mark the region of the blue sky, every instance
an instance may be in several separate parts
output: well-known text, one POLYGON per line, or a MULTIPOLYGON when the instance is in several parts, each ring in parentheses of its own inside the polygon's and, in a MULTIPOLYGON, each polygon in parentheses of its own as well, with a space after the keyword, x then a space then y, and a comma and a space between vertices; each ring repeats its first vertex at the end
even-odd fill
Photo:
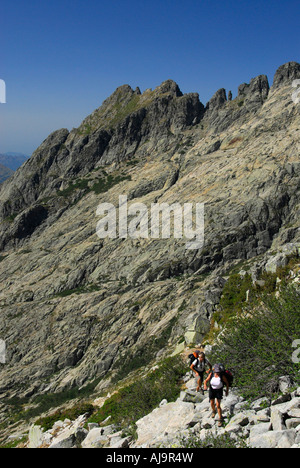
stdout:
POLYGON ((282 64, 292 60, 299 61, 299 33, 300 1, 284 1, 254 0, 249 1, 179 0, 108 0, 2 0, 0 8, 0 79, 5 80, 7 89, 7 104, 0 104, 0 153, 11 151, 31 154, 52 131, 64 127, 70 129, 79 125, 83 119, 95 109, 120 85, 128 84, 134 88, 138 85, 142 92, 148 88, 154 88, 170 77, 177 82, 183 92, 198 92, 204 105, 221 86, 232 91, 235 97, 238 85, 260 74, 266 74, 272 84, 275 71, 282 64))

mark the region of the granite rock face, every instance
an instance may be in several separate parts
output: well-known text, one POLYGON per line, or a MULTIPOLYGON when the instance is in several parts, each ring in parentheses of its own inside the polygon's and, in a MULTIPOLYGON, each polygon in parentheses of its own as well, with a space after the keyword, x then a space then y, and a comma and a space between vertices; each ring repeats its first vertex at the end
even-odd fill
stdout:
POLYGON ((280 66, 275 75, 273 83, 273 88, 275 89, 281 86, 290 86, 293 80, 299 79, 300 73, 300 64, 296 62, 290 62, 280 66))
POLYGON ((51 134, 16 173, 0 186, 0 338, 6 341, 6 364, 0 366, 0 394, 9 397, 59 392, 84 385, 99 379, 99 388, 104 388, 111 377, 119 374, 121 364, 141 355, 146 346, 153 360, 163 348, 176 347, 181 336, 189 342, 202 339, 209 328, 211 316, 219 299, 228 269, 240 262, 260 257, 266 264, 277 250, 288 243, 295 245, 300 242, 299 107, 293 101, 290 79, 299 78, 299 65, 291 63, 280 68, 270 90, 267 77, 262 75, 241 86, 235 99, 227 100, 225 90, 219 90, 206 107, 201 104, 198 94, 182 94, 177 84, 170 79, 154 90, 134 90, 127 85, 120 87, 75 130, 61 129, 51 134), (203 248, 188 250, 185 239, 171 235, 169 239, 148 237, 101 239, 96 235, 97 208, 100 203, 111 203, 119 214, 119 195, 127 195, 128 204, 141 203, 149 209, 156 203, 205 203, 205 242, 203 248))

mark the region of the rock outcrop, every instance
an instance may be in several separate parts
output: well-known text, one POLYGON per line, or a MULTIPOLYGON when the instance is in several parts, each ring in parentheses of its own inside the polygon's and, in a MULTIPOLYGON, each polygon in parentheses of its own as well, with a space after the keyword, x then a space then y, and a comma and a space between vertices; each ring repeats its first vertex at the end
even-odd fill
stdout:
POLYGON ((243 447, 256 448, 300 448, 300 388, 292 392, 287 391, 275 400, 261 398, 250 403, 243 399, 234 388, 222 403, 224 420, 222 427, 218 427, 218 418, 211 418, 211 409, 208 397, 195 392, 193 388, 194 379, 188 380, 186 384, 190 389, 182 392, 179 398, 174 402, 162 401, 160 405, 150 413, 136 422, 137 430, 137 437, 135 441, 131 436, 124 436, 124 431, 120 431, 113 425, 88 424, 88 429, 84 428, 88 417, 83 414, 74 421, 67 420, 56 422, 51 429, 44 431, 38 426, 33 425, 30 429, 25 447, 32 448, 130 448, 134 449, 145 448, 181 448, 184 440, 192 439, 204 443, 210 437, 217 438, 225 434, 231 438, 238 447, 243 440, 243 447))
POLYGON ((281 86, 290 86, 293 80, 299 79, 300 71, 300 64, 296 62, 289 62, 279 67, 279 68, 276 72, 273 83, 273 89, 276 89, 281 86))
MULTIPOLYGON (((227 100, 225 90, 218 91, 206 108, 200 103, 198 93, 182 94, 177 84, 170 80, 153 90, 139 91, 123 85, 75 130, 61 129, 51 134, 17 172, 0 186, 0 311, 0 338, 6 341, 6 363, 0 365, 0 398, 31 397, 38 394, 57 393, 96 382, 99 390, 105 388, 123 365, 128 366, 147 347, 151 359, 170 347, 175 348, 184 338, 186 342, 201 341, 206 334, 228 271, 239 262, 261 261, 273 268, 271 260, 285 244, 298 245, 300 241, 299 220, 300 193, 299 158, 299 106, 293 102, 290 79, 300 78, 299 65, 292 63, 279 68, 270 91, 267 78, 262 75, 241 86, 235 99, 227 100), (119 195, 127 195, 128 205, 140 203, 149 210, 154 203, 205 203, 205 242, 203 248, 187 250, 185 238, 178 239, 171 231, 170 238, 123 237, 100 239, 96 233, 98 204, 111 203, 119 214, 119 195)), ((5 419, 5 405, 0 403, 1 420, 5 419)))

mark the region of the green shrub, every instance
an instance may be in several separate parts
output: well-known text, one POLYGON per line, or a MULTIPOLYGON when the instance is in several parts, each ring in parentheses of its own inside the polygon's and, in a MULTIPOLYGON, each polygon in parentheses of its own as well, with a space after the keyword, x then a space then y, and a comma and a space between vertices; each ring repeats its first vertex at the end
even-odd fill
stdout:
MULTIPOLYGON (((253 291, 254 289, 251 276, 247 274, 243 277, 238 274, 234 274, 230 276, 230 277, 224 287, 221 299, 219 304, 218 311, 214 315, 213 319, 219 323, 227 322, 227 320, 241 311, 246 302, 247 295, 247 291, 253 291)), ((249 297, 252 302, 253 295, 249 293, 249 297)))
POLYGON ((15 397, 11 398, 7 398, 2 401, 7 405, 7 407, 11 422, 22 420, 28 421, 33 418, 35 418, 48 411, 52 408, 56 408, 70 401, 70 400, 78 399, 81 401, 74 406, 85 405, 85 399, 89 397, 93 393, 95 388, 99 384, 99 379, 97 379, 82 388, 75 387, 60 393, 51 393, 38 395, 34 397, 27 397, 21 398, 15 397), (35 405, 27 409, 24 408, 31 404, 35 405))
POLYGON ((293 342, 300 338, 300 292, 290 285, 282 288, 278 299, 273 295, 264 295, 261 299, 259 306, 245 308, 243 313, 231 319, 230 324, 222 334, 221 343, 217 345, 211 358, 215 361, 224 362, 233 372, 235 376, 235 383, 248 399, 264 396, 271 396, 278 391, 278 378, 283 375, 289 375, 294 379, 295 383, 299 382, 299 364, 293 362, 292 357, 294 351, 293 342))
POLYGON ((135 382, 120 390, 109 398, 99 410, 99 411, 91 416, 89 422, 101 423, 109 416, 111 416, 110 422, 122 426, 127 426, 134 423, 157 407, 162 400, 174 401, 180 395, 180 389, 181 379, 186 372, 186 366, 180 359, 168 358, 154 371, 144 378, 137 378, 135 382))
POLYGON ((91 190, 98 194, 107 192, 109 189, 116 185, 125 180, 131 180, 131 176, 115 176, 109 175, 104 178, 100 178, 91 188, 91 190))
POLYGON ((81 403, 67 410, 59 410, 49 416, 42 418, 38 419, 35 424, 40 426, 46 431, 52 428, 56 421, 60 420, 64 421, 65 419, 76 420, 80 415, 87 414, 91 415, 93 413, 94 409, 93 405, 88 403, 81 403))
POLYGON ((73 182, 65 189, 58 192, 57 191, 57 195, 62 197, 67 198, 73 194, 76 190, 84 190, 88 189, 88 184, 89 180, 85 179, 79 179, 73 183, 73 182))
POLYGON ((222 294, 217 310, 213 315, 212 324, 216 322, 220 327, 228 324, 230 320, 238 315, 246 308, 250 308, 251 309, 257 306, 262 297, 268 294, 273 294, 276 290, 278 277, 281 281, 283 286, 287 286, 289 282, 289 273, 297 263, 299 264, 299 257, 290 256, 288 263, 286 266, 278 268, 276 273, 269 273, 265 271, 259 276, 260 283, 253 283, 251 275, 247 273, 243 276, 237 273, 232 273, 225 285, 222 294))
POLYGON ((131 176, 123 175, 114 175, 108 174, 104 171, 102 171, 102 176, 96 181, 94 181, 93 185, 89 186, 91 179, 78 179, 69 183, 68 187, 65 189, 57 192, 57 195, 66 199, 70 198, 77 191, 81 191, 81 196, 92 191, 97 194, 104 193, 114 186, 125 180, 131 180, 131 176))
POLYGON ((209 433, 204 439, 200 439, 200 437, 195 434, 191 434, 188 436, 182 437, 178 439, 178 448, 194 449, 201 448, 248 448, 247 444, 242 437, 233 437, 228 433, 220 435, 216 435, 209 433))
POLYGON ((23 436, 23 437, 19 439, 13 440, 12 441, 0 446, 1 449, 10 449, 15 448, 20 444, 24 443, 28 440, 27 436, 23 436))

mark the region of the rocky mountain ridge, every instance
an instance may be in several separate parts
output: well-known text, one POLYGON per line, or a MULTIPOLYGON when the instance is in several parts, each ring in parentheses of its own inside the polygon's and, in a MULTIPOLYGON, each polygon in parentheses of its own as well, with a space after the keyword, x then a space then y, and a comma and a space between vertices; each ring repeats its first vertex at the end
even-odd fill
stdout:
MULTIPOLYGON (((24 397, 29 398, 38 394, 59 393, 92 383, 101 392, 119 372, 121 364, 129 372, 134 358, 138 361, 146 348, 150 360, 155 360, 165 348, 201 341, 210 328, 210 321, 229 271, 240 262, 254 268, 260 262, 266 262, 286 244, 296 245, 300 242, 299 106, 292 101, 292 81, 300 77, 300 65, 294 62, 279 67, 271 87, 266 76, 262 75, 239 87, 237 99, 233 99, 225 90, 219 90, 205 107, 196 93, 182 95, 177 84, 169 80, 154 90, 133 90, 127 85, 121 87, 75 130, 61 129, 50 135, 16 173, 0 187, 0 283, 0 337, 7 342, 7 362, 0 366, 0 398, 24 397), (205 203, 205 244, 202 250, 187 250, 185 239, 142 239, 99 239, 96 234, 97 205, 108 202, 118 207, 119 196, 126 194, 129 202, 138 202, 150 207, 152 203, 205 203)), ((5 415, 5 404, 0 411, 5 415)))
MULTIPOLYGON (((181 132, 200 123, 203 129, 209 134, 218 134, 240 119, 245 123, 248 117, 256 113, 265 102, 270 94, 270 89, 267 76, 262 75, 239 87, 237 99, 227 101, 225 90, 220 88, 205 107, 199 100, 199 95, 195 93, 182 95, 178 85, 170 79, 154 90, 146 90, 142 95, 138 88, 134 91, 127 85, 121 86, 92 114, 84 120, 80 127, 70 132, 66 129, 62 129, 50 135, 36 151, 19 174, 15 176, 14 181, 1 189, 1 219, 17 214, 31 205, 38 205, 38 201, 53 195, 53 191, 63 189, 67 180, 84 176, 99 166, 132 158, 140 147, 149 144, 148 138, 151 134, 151 147, 147 152, 155 152, 159 141, 159 151, 163 152, 170 143, 183 144, 181 132)), ((299 64, 292 62, 279 68, 274 78, 271 95, 280 87, 288 85, 299 76, 299 64)), ((216 141, 208 151, 217 150, 220 142, 216 141)))

